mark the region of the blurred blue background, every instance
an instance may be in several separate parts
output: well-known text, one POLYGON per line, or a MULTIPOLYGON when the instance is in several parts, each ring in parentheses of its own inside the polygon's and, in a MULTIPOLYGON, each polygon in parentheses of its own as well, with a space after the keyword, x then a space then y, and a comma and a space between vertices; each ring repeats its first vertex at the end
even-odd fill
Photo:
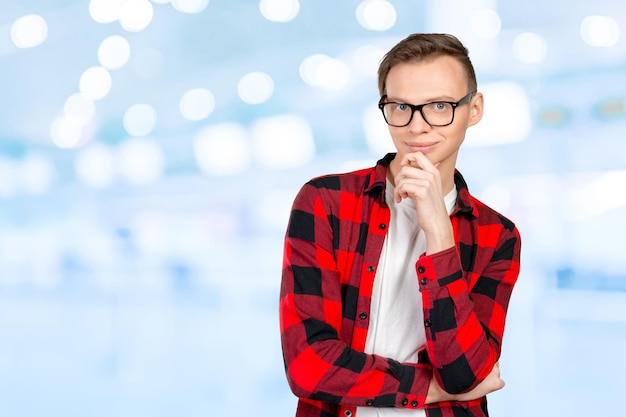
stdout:
POLYGON ((293 416, 296 401, 285 383, 279 342, 277 304, 282 258, 282 240, 292 199, 300 186, 312 176, 369 166, 393 147, 377 108, 376 68, 384 52, 409 33, 434 31, 454 33, 469 47, 486 103, 485 119, 470 130, 458 164, 475 195, 516 221, 523 236, 523 267, 510 308, 501 367, 507 387, 489 397, 493 417, 614 415, 623 405, 626 328, 626 259, 624 255, 626 155, 626 8, 621 0, 528 0, 520 3, 491 0, 318 0, 314 1, 280 0, 14 0, 0 5, 0 416, 293 416))

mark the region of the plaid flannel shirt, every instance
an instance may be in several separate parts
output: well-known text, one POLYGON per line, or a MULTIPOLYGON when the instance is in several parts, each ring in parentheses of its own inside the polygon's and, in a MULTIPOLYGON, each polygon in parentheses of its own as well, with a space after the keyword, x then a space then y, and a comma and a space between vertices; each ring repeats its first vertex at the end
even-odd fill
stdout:
POLYGON ((298 400, 297 417, 353 417, 358 406, 425 408, 428 417, 488 416, 486 398, 465 402, 455 401, 424 405, 432 374, 447 392, 455 394, 471 390, 487 376, 499 358, 507 308, 513 287, 519 273, 520 237, 513 223, 471 196, 460 173, 454 173, 458 196, 456 206, 451 216, 457 246, 429 256, 423 254, 416 263, 415 270, 423 303, 426 337, 426 347, 419 355, 419 363, 400 363, 392 359, 363 353, 369 324, 371 296, 375 274, 390 218, 390 211, 385 202, 386 169, 395 154, 388 154, 373 167, 346 174, 329 175, 313 179, 303 186, 294 202, 286 235, 279 310, 282 347, 288 382, 298 400))

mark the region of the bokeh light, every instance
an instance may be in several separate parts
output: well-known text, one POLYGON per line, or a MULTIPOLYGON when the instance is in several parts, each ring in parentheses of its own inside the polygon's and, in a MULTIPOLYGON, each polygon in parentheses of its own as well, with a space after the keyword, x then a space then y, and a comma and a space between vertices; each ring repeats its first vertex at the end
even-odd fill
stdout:
POLYGON ((126 30, 130 32, 138 32, 146 28, 151 22, 153 18, 154 12, 152 4, 149 0, 124 0, 121 7, 119 19, 120 25, 126 30))
POLYGON ((395 25, 397 17, 396 11, 393 5, 389 2, 385 0, 364 0, 356 7, 356 17, 359 24, 366 29, 374 31, 385 31, 391 28, 395 25))
POLYGON ((294 19, 298 15, 300 8, 299 0, 260 0, 259 8, 263 16, 270 21, 275 22, 288 22, 294 19))
POLYGON ((347 85, 350 79, 350 70, 347 64, 343 60, 332 58, 324 54, 313 54, 303 60, 300 66, 299 71, 301 78, 306 84, 332 91, 341 89, 347 85))
POLYGON ((208 89, 202 88, 194 88, 184 93, 179 102, 179 109, 182 116, 186 119, 192 121, 197 121, 205 119, 211 115, 215 107, 215 102, 213 94, 208 89))
POLYGON ((52 141, 57 147, 66 149, 73 148, 80 146, 83 132, 81 123, 74 119, 63 117, 59 117, 54 120, 51 127, 51 135, 52 141))
POLYGON ((135 104, 128 109, 124 114, 123 119, 123 124, 126 131, 129 135, 137 137, 148 135, 153 131, 157 122, 157 114, 155 110, 151 105, 145 104, 135 104))
POLYGON ((254 146, 253 156, 262 166, 273 169, 286 169, 300 167, 311 161, 315 154, 315 143, 311 126, 307 120, 297 115, 287 114, 260 119, 254 122, 251 128, 251 134, 254 146))
POLYGON ((86 125, 92 120, 95 114, 96 110, 94 102, 80 93, 75 93, 66 100, 64 106, 64 115, 67 120, 72 120, 80 125, 86 125))
POLYGON ((501 30, 501 18, 495 10, 488 8, 482 8, 473 12, 470 16, 470 25, 473 32, 477 37, 484 39, 493 39, 497 38, 501 30))
POLYGON ((86 70, 80 78, 79 87, 80 92, 89 100, 96 101, 100 100, 108 95, 112 86, 112 79, 110 73, 104 68, 97 65, 86 70))
POLYGON ((580 33, 582 38, 588 45, 596 47, 612 47, 620 40, 620 27, 616 20, 608 16, 590 15, 584 18, 580 27, 580 33))
POLYGON ((130 55, 130 45, 128 41, 125 37, 117 35, 108 37, 102 41, 98 49, 98 60, 101 66, 109 70, 115 70, 123 67, 128 62, 130 55))
POLYGON ((90 0, 89 7, 89 13, 92 19, 96 22, 104 24, 115 22, 120 18, 123 0, 90 0))
POLYGON ((238 94, 241 100, 249 104, 259 104, 265 102, 272 96, 274 89, 274 83, 272 78, 268 74, 261 72, 253 72, 245 75, 239 82, 237 88, 238 94))
POLYGON ((235 123, 224 123, 206 127, 197 133, 194 139, 194 153, 196 162, 201 171, 207 174, 217 176, 233 175, 242 173, 248 168, 251 162, 251 147, 248 133, 242 125, 235 123))
POLYGON ((527 64, 535 64, 544 61, 548 52, 547 42, 541 35, 531 32, 526 32, 520 34, 515 37, 513 45, 513 55, 520 61, 527 64))
POLYGON ((40 45, 47 39, 48 33, 48 27, 44 18, 38 15, 32 14, 21 17, 16 20, 11 27, 11 39, 17 48, 32 48, 40 45))
POLYGON ((206 9, 209 4, 209 0, 171 0, 171 4, 177 11, 189 14, 195 14, 200 13, 206 9))

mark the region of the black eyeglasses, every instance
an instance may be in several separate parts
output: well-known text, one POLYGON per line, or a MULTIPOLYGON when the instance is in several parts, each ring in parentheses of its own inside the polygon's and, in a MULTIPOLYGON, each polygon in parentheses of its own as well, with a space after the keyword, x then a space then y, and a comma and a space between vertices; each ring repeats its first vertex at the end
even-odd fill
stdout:
POLYGON ((415 111, 419 111, 425 122, 432 126, 446 126, 452 124, 454 119, 455 109, 459 106, 468 103, 476 92, 471 92, 456 102, 442 101, 437 101, 416 105, 399 102, 385 102, 387 96, 383 95, 378 104, 388 125, 396 127, 403 127, 408 125, 411 121, 415 111))

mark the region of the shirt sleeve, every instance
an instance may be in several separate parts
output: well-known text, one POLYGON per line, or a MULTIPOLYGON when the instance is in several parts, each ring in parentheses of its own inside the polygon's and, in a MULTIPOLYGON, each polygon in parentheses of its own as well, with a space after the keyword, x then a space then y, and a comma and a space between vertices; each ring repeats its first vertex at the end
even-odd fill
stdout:
POLYGON ((284 245, 284 257, 279 308, 281 339, 288 382, 295 395, 308 400, 317 400, 345 406, 372 406, 423 407, 432 375, 430 364, 414 364, 400 363, 391 359, 375 355, 369 355, 351 348, 349 341, 341 339, 344 306, 342 292, 346 290, 341 283, 333 248, 333 229, 330 223, 327 209, 318 189, 310 185, 305 185, 296 198, 291 214, 284 245))
POLYGON ((461 243, 450 249, 428 256, 422 255, 416 264, 417 273, 423 300, 428 355, 436 380, 447 393, 456 394, 469 391, 485 379, 499 359, 508 303, 520 270, 520 239, 518 231, 512 224, 507 228, 500 224, 476 229, 482 235, 471 246, 461 243))

